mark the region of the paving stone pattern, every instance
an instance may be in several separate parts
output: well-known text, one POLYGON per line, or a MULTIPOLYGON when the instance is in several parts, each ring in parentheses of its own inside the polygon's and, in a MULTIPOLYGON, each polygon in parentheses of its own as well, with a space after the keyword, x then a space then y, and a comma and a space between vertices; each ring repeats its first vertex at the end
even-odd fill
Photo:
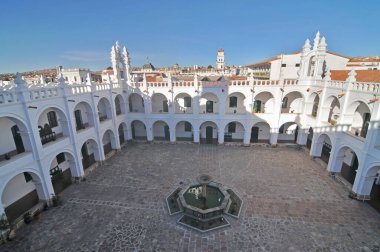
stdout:
POLYGON ((41 213, 41 220, 35 221, 19 230, 15 240, 0 246, 0 251, 9 252, 24 251, 205 251, 380 251, 380 214, 365 203, 349 199, 347 190, 337 181, 328 176, 327 171, 314 161, 302 150, 286 147, 277 148, 179 144, 138 144, 132 143, 94 170, 83 183, 74 184, 61 193, 63 205, 41 213), (213 179, 236 191, 244 201, 241 216, 238 220, 227 217, 232 226, 204 234, 176 225, 179 215, 169 216, 164 199, 182 182, 189 182, 202 173, 211 175, 213 179))

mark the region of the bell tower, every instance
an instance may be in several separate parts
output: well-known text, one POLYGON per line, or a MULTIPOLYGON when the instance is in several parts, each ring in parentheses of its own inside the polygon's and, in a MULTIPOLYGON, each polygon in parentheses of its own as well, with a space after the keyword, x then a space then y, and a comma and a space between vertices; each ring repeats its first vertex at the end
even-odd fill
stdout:
POLYGON ((224 51, 221 47, 218 51, 217 56, 216 65, 217 69, 224 69, 225 64, 224 51))

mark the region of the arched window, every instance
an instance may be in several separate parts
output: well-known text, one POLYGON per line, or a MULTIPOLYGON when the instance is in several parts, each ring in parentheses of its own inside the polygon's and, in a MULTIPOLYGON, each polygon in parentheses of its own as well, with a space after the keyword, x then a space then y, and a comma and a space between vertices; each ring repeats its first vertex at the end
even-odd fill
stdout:
POLYGON ((288 97, 284 97, 282 103, 282 108, 287 108, 288 102, 288 97))
POLYGON ((230 124, 229 122, 228 129, 228 133, 235 133, 236 131, 236 123, 235 122, 231 122, 230 124))
POLYGON ((314 76, 315 61, 315 57, 313 56, 312 56, 309 61, 308 76, 314 76))
POLYGON ((57 119, 55 111, 51 111, 47 113, 48 120, 50 127, 50 128, 57 127, 58 125, 57 119))
POLYGON ((231 96, 229 99, 229 107, 232 108, 236 108, 237 106, 237 97, 235 96, 231 96))

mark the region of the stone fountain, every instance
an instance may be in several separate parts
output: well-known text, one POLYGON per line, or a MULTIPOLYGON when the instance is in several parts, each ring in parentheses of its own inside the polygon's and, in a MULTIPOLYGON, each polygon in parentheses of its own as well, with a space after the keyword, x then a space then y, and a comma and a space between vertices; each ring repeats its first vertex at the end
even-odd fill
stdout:
POLYGON ((222 215, 228 215, 237 218, 239 217, 242 201, 231 189, 227 189, 222 185, 212 181, 211 176, 202 174, 198 177, 195 182, 184 185, 178 188, 171 194, 167 198, 167 204, 171 215, 182 213, 182 217, 178 221, 178 223, 197 230, 201 232, 205 232, 230 225, 226 218, 222 215))

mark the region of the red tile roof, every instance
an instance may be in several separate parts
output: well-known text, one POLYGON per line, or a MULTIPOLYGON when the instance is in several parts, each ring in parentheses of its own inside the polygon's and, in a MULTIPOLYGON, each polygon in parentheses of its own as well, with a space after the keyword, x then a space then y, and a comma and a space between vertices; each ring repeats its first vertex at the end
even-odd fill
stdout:
MULTIPOLYGON (((373 82, 380 83, 380 70, 356 70, 357 75, 356 76, 356 81, 361 82, 373 82)), ((334 80, 340 81, 344 81, 347 79, 349 71, 351 70, 331 70, 331 79, 334 80)))

